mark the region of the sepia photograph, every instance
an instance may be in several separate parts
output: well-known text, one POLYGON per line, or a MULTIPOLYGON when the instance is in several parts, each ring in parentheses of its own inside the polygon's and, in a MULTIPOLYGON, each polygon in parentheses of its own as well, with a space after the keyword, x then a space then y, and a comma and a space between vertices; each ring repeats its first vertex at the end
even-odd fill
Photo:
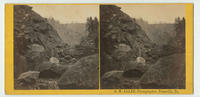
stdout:
POLYGON ((100 7, 100 62, 101 66, 100 71, 100 75, 101 89, 186 89, 186 78, 185 51, 185 5, 155 4, 115 4, 111 5, 105 4, 101 4, 100 7))
POLYGON ((14 89, 21 90, 57 89, 99 89, 99 5, 50 5, 46 4, 42 5, 43 4, 39 5, 14 5, 14 89))
POLYGON ((193 63, 194 37, 193 3, 105 3, 63 4, 51 4, 46 3, 30 4, 5 4, 5 90, 5 94, 10 95, 67 95, 71 94, 110 95, 124 95, 163 94, 192 94, 194 91, 193 63))

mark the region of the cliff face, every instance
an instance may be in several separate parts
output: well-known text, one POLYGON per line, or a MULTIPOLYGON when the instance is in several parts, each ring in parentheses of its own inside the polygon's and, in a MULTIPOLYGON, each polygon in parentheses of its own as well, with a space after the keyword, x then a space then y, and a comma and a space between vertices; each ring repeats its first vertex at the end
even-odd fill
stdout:
MULTIPOLYGON (((102 43, 101 46, 103 49, 104 51, 104 47, 112 48, 111 49, 111 50, 115 47, 113 46, 122 43, 124 43, 128 45, 132 48, 136 46, 137 44, 137 48, 141 47, 143 45, 140 45, 142 41, 144 47, 144 45, 148 45, 150 43, 150 39, 148 37, 142 29, 136 22, 137 21, 132 20, 132 18, 127 15, 128 14, 122 12, 119 7, 112 5, 101 5, 100 8, 101 11, 100 12, 101 18, 100 16, 101 23, 100 27, 101 27, 101 38, 102 43), (107 40, 105 39, 111 39, 110 43, 111 42, 115 43, 114 44, 109 46, 103 43, 107 43, 109 44, 107 40), (107 42, 104 42, 105 41, 107 42)), ((109 48, 108 50, 110 50, 109 48)))
MULTIPOLYGON (((166 89, 185 88, 185 56, 184 52, 185 48, 184 42, 185 44, 184 28, 184 22, 180 22, 180 21, 176 24, 177 26, 176 36, 173 36, 170 41, 168 41, 159 37, 165 35, 155 35, 154 39, 161 41, 164 44, 160 45, 154 44, 146 33, 142 28, 137 22, 137 21, 129 16, 125 13, 120 10, 120 7, 113 5, 100 5, 100 38, 100 59, 101 68, 100 66, 101 78, 101 88, 108 89, 139 89, 143 88, 144 89, 148 88, 153 89, 166 89)), ((158 31, 156 34, 162 33, 162 31, 158 31)), ((157 28, 151 28, 154 30, 157 28)))
POLYGON ((147 60, 151 60, 149 56, 148 58, 147 52, 149 52, 153 46, 154 45, 143 30, 142 29, 136 22, 136 21, 129 16, 125 13, 121 11, 119 7, 112 5, 101 5, 100 8, 100 20, 101 42, 101 59, 102 71, 104 72, 108 71, 109 64, 115 64, 113 63, 106 62, 107 59, 116 60, 112 62, 121 61, 116 63, 116 68, 114 69, 119 69, 120 67, 121 66, 117 67, 117 65, 123 64, 127 64, 123 62, 126 62, 131 60, 135 60, 138 57, 142 57, 148 61, 146 62, 151 62, 147 60), (103 57, 106 56, 110 58, 103 57))
POLYGON ((38 14, 34 12, 30 6, 22 5, 15 5, 14 8, 14 47, 15 55, 14 53, 15 65, 15 70, 18 71, 15 76, 17 77, 19 73, 26 71, 28 68, 29 69, 34 70, 35 66, 37 66, 41 60, 49 60, 47 59, 51 56, 54 56, 55 53, 53 49, 62 44, 62 40, 61 39, 58 35, 55 29, 50 25, 46 19, 42 17, 38 14), (20 68, 23 68, 24 66, 23 66, 19 66, 23 64, 27 65, 29 66, 25 66, 27 68, 27 69, 20 70, 20 68), (28 60, 28 64, 27 62, 28 60))

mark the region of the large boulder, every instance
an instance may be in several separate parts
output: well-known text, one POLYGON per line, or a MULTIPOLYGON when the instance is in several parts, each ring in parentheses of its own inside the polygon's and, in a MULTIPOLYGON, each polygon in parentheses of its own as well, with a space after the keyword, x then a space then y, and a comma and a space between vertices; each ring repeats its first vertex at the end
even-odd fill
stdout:
POLYGON ((149 68, 147 72, 143 75, 140 81, 141 85, 142 88, 153 89, 184 89, 185 87, 185 54, 175 54, 173 55, 167 56, 162 58, 149 68))
POLYGON ((40 79, 39 76, 40 72, 38 71, 27 71, 29 72, 25 72, 21 74, 15 82, 14 85, 15 83, 15 89, 25 90, 30 89, 30 90, 41 89, 59 89, 58 84, 57 86, 57 81, 54 79, 40 79))
POLYGON ((123 76, 129 78, 133 78, 137 79, 141 78, 144 73, 146 72, 149 67, 149 65, 147 64, 143 64, 136 61, 130 61, 128 62, 126 63, 128 64, 123 65, 124 72, 123 76))
POLYGON ((138 80, 128 78, 123 76, 124 75, 124 71, 118 70, 114 70, 112 71, 107 72, 102 76, 101 81, 101 88, 104 89, 136 89, 140 88, 140 85, 138 80))
POLYGON ((67 68, 67 66, 66 65, 62 65, 53 63, 47 61, 46 63, 46 61, 42 63, 38 66, 38 71, 40 71, 40 73, 39 77, 42 78, 58 78, 64 73, 67 68))
POLYGON ((34 84, 38 78, 39 76, 39 72, 37 71, 27 71, 29 72, 25 72, 20 75, 17 79, 18 81, 28 84, 34 84))
POLYGON ((29 63, 30 64, 27 64, 29 70, 35 70, 35 67, 39 65, 47 56, 46 57, 44 50, 45 52, 45 49, 42 45, 34 43, 26 46, 29 48, 26 49, 26 53, 24 55, 29 63))
POLYGON ((37 71, 27 71, 29 72, 25 72, 21 74, 20 75, 15 82, 15 89, 34 89, 34 87, 39 77, 39 72, 37 71))
POLYGON ((43 52, 44 51, 44 47, 42 45, 36 44, 31 44, 33 45, 29 45, 30 50, 34 52, 43 52))
POLYGON ((101 88, 112 88, 116 87, 117 84, 120 84, 123 73, 123 71, 120 71, 115 70, 107 72, 102 76, 101 81, 101 88))
POLYGON ((125 64, 123 66, 124 73, 123 76, 129 78, 133 78, 138 79, 146 72, 149 67, 149 64, 145 63, 145 59, 142 57, 138 57, 134 60, 130 60, 125 64))
POLYGON ((109 54, 103 53, 101 51, 101 60, 104 60, 102 61, 101 62, 101 69, 100 67, 101 71, 100 69, 101 74, 100 72, 101 76, 105 73, 113 70, 121 70, 122 68, 122 67, 119 63, 119 62, 113 59, 109 54))
POLYGON ((97 54, 93 55, 92 55, 85 57, 82 58, 68 68, 65 72, 60 78, 58 81, 58 85, 60 89, 98 89, 99 85, 99 55, 97 54))

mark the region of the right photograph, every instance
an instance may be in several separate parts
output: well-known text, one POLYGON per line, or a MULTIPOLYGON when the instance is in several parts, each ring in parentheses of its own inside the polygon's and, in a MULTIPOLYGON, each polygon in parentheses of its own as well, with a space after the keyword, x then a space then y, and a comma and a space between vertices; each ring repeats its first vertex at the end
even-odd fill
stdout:
POLYGON ((163 5, 155 4, 117 4, 105 5, 101 4, 100 7, 100 86, 101 89, 186 89, 186 80, 185 49, 185 5, 177 4, 161 4, 163 5))

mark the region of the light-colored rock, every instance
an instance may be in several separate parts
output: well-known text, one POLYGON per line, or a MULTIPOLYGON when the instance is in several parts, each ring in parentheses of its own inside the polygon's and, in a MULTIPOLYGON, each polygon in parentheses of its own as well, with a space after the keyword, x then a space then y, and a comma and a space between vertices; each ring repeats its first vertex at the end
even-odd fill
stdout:
POLYGON ((129 45, 120 43, 121 44, 118 44, 117 48, 120 52, 121 51, 127 52, 131 50, 131 47, 129 45))
POLYGON ((44 51, 44 47, 42 45, 36 44, 32 44, 30 47, 30 49, 34 52, 43 52, 44 51))
POLYGON ((59 59, 55 57, 52 57, 48 60, 52 63, 59 64, 59 59))
POLYGON ((38 79, 39 75, 40 72, 36 71, 27 71, 29 72, 25 72, 20 75, 17 79, 19 81, 25 84, 35 84, 36 80, 38 79))
POLYGON ((137 57, 136 60, 137 63, 142 63, 140 64, 145 65, 145 61, 146 62, 144 58, 142 57, 137 57))

